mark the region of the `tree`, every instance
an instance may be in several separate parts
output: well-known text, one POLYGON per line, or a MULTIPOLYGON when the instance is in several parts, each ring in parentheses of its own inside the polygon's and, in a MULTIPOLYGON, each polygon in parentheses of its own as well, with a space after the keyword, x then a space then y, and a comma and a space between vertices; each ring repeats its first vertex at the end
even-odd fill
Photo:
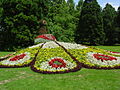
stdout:
POLYGON ((48 0, 3 0, 2 5, 1 3, 2 11, 0 25, 1 25, 3 29, 2 32, 3 37, 2 40, 4 43, 2 44, 2 48, 6 48, 14 50, 12 49, 16 48, 21 47, 26 47, 33 44, 34 38, 37 34, 38 30, 41 26, 39 21, 43 19, 47 16, 48 9, 47 5, 48 0))
POLYGON ((104 29, 106 36, 105 40, 105 44, 110 45, 116 44, 115 43, 115 34, 116 30, 115 29, 115 22, 116 12, 114 8, 109 4, 107 3, 104 9, 103 10, 103 21, 104 29))
POLYGON ((117 12, 117 24, 119 28, 120 26, 120 5, 117 12))
POLYGON ((76 33, 76 37, 75 41, 78 43, 87 44, 96 45, 103 44, 104 42, 104 34, 105 36, 103 29, 103 21, 101 13, 101 9, 99 5, 96 0, 85 0, 82 8, 81 15, 80 15, 78 27, 76 33))
POLYGON ((70 11, 70 7, 68 5, 65 0, 61 0, 63 1, 60 3, 56 2, 58 1, 62 1, 60 0, 53 0, 55 1, 51 2, 50 9, 48 16, 48 27, 49 33, 53 34, 57 39, 58 41, 73 42, 74 40, 74 36, 75 26, 76 28, 75 23, 75 19, 73 18, 76 18, 72 15, 70 14, 73 13, 68 11, 70 11))
POLYGON ((67 3, 69 7, 69 12, 73 15, 75 7, 75 5, 74 0, 68 0, 67 3))
POLYGON ((78 5, 76 7, 77 10, 81 12, 84 1, 83 0, 79 0, 78 5))
POLYGON ((83 0, 79 0, 78 4, 76 6, 75 13, 74 14, 76 18, 76 24, 78 27, 79 18, 81 14, 82 7, 84 2, 83 0))
POLYGON ((117 39, 117 43, 119 43, 120 45, 120 5, 117 11, 116 24, 116 35, 115 35, 117 39))

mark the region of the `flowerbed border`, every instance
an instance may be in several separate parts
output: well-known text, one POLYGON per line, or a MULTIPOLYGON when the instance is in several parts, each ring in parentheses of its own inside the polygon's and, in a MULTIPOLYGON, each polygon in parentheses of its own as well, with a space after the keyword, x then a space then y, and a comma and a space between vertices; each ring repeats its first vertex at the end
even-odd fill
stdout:
POLYGON ((87 65, 83 63, 82 62, 82 67, 85 68, 90 69, 94 69, 105 70, 118 69, 120 69, 120 66, 110 67, 103 67, 91 66, 87 65))

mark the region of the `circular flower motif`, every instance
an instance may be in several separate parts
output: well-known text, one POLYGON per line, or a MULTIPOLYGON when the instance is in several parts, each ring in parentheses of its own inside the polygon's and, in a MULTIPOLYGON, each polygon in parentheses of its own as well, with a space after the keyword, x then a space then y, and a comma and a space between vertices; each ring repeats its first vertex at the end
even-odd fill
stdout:
MULTIPOLYGON (((74 62, 71 62, 60 57, 55 57, 48 59, 48 61, 42 62, 39 66, 40 70, 44 71, 48 71, 52 72, 61 71, 69 70, 74 68, 78 65, 74 62)), ((37 67, 36 66, 36 68, 37 68, 37 67)))
POLYGON ((59 58, 56 58, 52 59, 50 62, 49 60, 49 65, 53 67, 57 68, 60 67, 58 68, 65 67, 66 67, 66 63, 62 60, 64 59, 59 58))
POLYGON ((98 60, 104 61, 104 60, 108 61, 107 60, 113 61, 111 60, 117 60, 117 58, 110 56, 102 54, 93 54, 94 57, 98 60))

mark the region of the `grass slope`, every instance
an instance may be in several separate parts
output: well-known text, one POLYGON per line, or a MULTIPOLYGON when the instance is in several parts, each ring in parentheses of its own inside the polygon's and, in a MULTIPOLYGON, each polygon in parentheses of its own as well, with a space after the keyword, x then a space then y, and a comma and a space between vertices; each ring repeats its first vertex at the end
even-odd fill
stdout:
MULTIPOLYGON (((84 69, 84 68, 77 72, 72 73, 60 74, 52 74, 52 75, 36 73, 29 69, 31 68, 28 67, 26 68, 0 68, 0 90, 120 90, 120 80, 119 76, 120 74, 120 70, 102 70, 88 69, 84 69)), ((113 51, 120 52, 120 46, 96 46, 99 48, 108 50, 113 51)), ((9 53, 4 53, 0 52, 0 55, 4 55, 9 53)))

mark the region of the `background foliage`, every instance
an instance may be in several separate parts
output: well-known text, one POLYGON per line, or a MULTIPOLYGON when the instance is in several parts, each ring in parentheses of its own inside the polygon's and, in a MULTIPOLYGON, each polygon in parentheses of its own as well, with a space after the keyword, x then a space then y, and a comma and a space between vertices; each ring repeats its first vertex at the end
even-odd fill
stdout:
POLYGON ((107 45, 120 44, 120 6, 117 11, 109 4, 106 4, 106 6, 103 10, 97 2, 96 0, 88 0, 82 1, 84 0, 79 0, 78 4, 76 5, 75 6, 74 0, 68 0, 67 2, 64 0, 0 0, 0 45, 1 49, 6 50, 17 50, 15 49, 26 47, 34 44, 34 38, 41 33, 39 33, 39 30, 42 30, 47 29, 48 33, 52 34, 56 37, 58 41, 73 42, 92 45, 107 45), (42 27, 44 26, 41 24, 41 20, 46 20, 47 22, 47 26, 42 27))

